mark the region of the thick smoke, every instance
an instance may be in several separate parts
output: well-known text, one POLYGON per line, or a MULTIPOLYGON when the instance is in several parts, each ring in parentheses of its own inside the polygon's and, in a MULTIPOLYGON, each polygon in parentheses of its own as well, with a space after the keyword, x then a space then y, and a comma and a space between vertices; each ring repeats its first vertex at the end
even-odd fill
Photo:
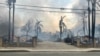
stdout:
MULTIPOLYGON (((15 16, 16 14, 15 18, 15 22, 16 32, 17 30, 16 34, 18 35, 22 33, 20 29, 21 29, 22 25, 23 27, 29 19, 34 19, 34 24, 37 18, 39 20, 44 22, 42 22, 43 26, 44 24, 43 31, 48 32, 54 32, 59 31, 59 21, 61 17, 61 16, 65 16, 66 15, 66 18, 64 20, 65 24, 66 22, 67 28, 71 29, 74 28, 77 22, 77 17, 79 17, 75 14, 71 14, 65 13, 67 14, 60 13, 56 13, 44 12, 31 11, 29 10, 15 9, 15 14, 16 12, 15 16)), ((70 5, 66 4, 63 6, 59 6, 60 3, 58 3, 58 6, 56 3, 61 1, 59 0, 60 1, 57 0, 57 2, 52 2, 55 0, 42 0, 44 1, 39 0, 33 1, 35 0, 23 0, 25 1, 21 0, 17 0, 16 4, 31 5, 38 6, 42 6, 46 7, 44 6, 51 7, 66 7, 73 8, 77 7, 80 3, 79 0, 77 0, 75 3, 74 0, 72 0, 70 4, 68 4, 70 5)), ((6 17, 8 15, 8 8, 7 10, 6 7, 4 11, 3 9, 3 13, 6 13, 7 14, 6 17)), ((2 0, 4 1, 0 1, 0 2, 4 2, 5 4, 6 0, 2 0)), ((24 7, 23 5, 23 8, 30 8, 31 9, 30 7, 24 7)), ((20 7, 22 6, 16 6, 16 8, 20 7)), ((44 10, 49 10, 47 9, 41 9, 44 10)), ((4 14, 0 15, 4 17, 6 16, 4 16, 2 15, 4 14)), ((32 8, 32 9, 36 9, 37 8, 32 8)), ((5 19, 8 20, 8 17, 5 19)), ((5 21, 2 17, 1 19, 3 19, 5 21)), ((72 11, 67 11, 70 12, 72 11)), ((1 12, 2 10, 0 10, 1 12)), ((74 12, 73 10, 72 12, 74 12)))
POLYGON ((3 8, 0 8, 0 36, 3 36, 8 34, 8 22, 7 17, 8 17, 6 13, 8 12, 3 8))
MULTIPOLYGON (((38 20, 42 21, 43 27, 43 31, 46 32, 54 32, 59 31, 59 21, 61 16, 66 16, 66 19, 65 17, 64 21, 66 24, 68 29, 73 29, 73 30, 75 33, 76 34, 79 29, 82 29, 82 21, 81 23, 82 19, 82 16, 80 14, 74 13, 64 13, 66 14, 60 13, 56 13, 46 12, 42 12, 38 11, 40 12, 30 10, 20 9, 15 9, 15 16, 16 14, 15 19, 15 21, 16 35, 20 35, 22 34, 21 30, 22 26, 24 26, 29 19, 32 19, 34 22, 35 23, 37 18, 38 20)), ((37 6, 52 7, 63 7, 77 9, 81 9, 85 8, 83 9, 87 8, 87 0, 71 0, 71 1, 68 5, 67 3, 64 5, 59 5, 62 0, 57 0, 57 2, 52 2, 55 0, 35 0, 37 1, 31 0, 17 0, 16 4, 31 5, 37 6), (60 2, 57 4, 55 3, 60 2)), ((6 32, 7 30, 8 25, 7 27, 8 22, 7 24, 8 20, 8 9, 6 8, 4 9, 0 7, 0 23, 1 27, 0 28, 1 28, 5 29, 4 31, 1 29, 0 33, 1 32, 3 32, 8 33, 6 32), (5 26, 2 26, 3 23, 5 26)), ((45 9, 39 8, 41 9, 35 8, 26 7, 22 6, 16 6, 16 8, 20 8, 21 7, 30 9, 45 10, 51 10, 49 9, 45 9)), ((81 12, 83 11, 68 10, 66 11, 69 12, 81 12)), ((99 16, 97 16, 97 24, 98 24, 100 23, 99 20, 99 16)), ((0 2, 4 2, 5 4, 6 0, 0 0, 0 2)), ((87 18, 86 19, 87 21, 87 18)), ((34 27, 34 24, 33 25, 34 27)), ((3 33, 2 34, 3 36, 3 33)))
MULTIPOLYGON (((8 35, 9 23, 9 13, 7 12, 9 12, 8 8, 5 8, 5 6, 9 6, 7 5, 0 4, 0 36, 7 36, 8 35), (4 7, 2 7, 3 5, 4 7)), ((21 24, 21 20, 19 16, 20 15, 15 14, 15 31, 18 30, 22 23, 21 24)), ((6 3, 6 0, 0 0, 0 3, 6 3)), ((16 33, 15 32, 15 34, 16 34, 16 33)))
MULTIPOLYGON (((48 32, 54 32, 59 31, 59 21, 61 17, 61 16, 65 16, 66 15, 66 18, 64 20, 66 24, 68 27, 69 28, 70 28, 74 27, 75 23, 74 22, 73 24, 74 20, 71 20, 70 16, 73 16, 68 14, 68 16, 66 12, 66 14, 61 13, 56 13, 46 12, 42 12, 38 11, 40 12, 35 11, 25 10, 19 10, 18 8, 17 12, 19 12, 21 16, 22 21, 23 19, 23 24, 25 24, 26 23, 28 19, 31 19, 29 18, 36 20, 34 19, 39 19, 40 21, 44 21, 42 22, 44 26, 43 31, 48 32), (49 31, 48 29, 49 27, 49 31)), ((58 5, 60 4, 64 4, 59 2, 63 1, 61 0, 57 0, 57 2, 52 2, 55 0, 42 0, 44 1, 38 0, 37 1, 31 0, 27 0, 29 1, 25 0, 22 2, 21 3, 22 0, 18 0, 17 3, 18 4, 31 5, 38 6, 51 7, 67 7, 67 2, 65 5, 61 6, 58 5), (57 3, 59 4, 56 4, 57 3)), ((39 8, 41 9, 33 8, 31 9, 44 10, 52 10, 50 9, 45 9, 39 8)), ((24 7, 27 8, 31 8, 29 7, 24 7)))
MULTIPOLYGON (((76 36, 78 34, 81 35, 83 34, 82 26, 83 28, 82 23, 83 25, 82 20, 82 14, 75 13, 73 14, 76 16, 77 20, 78 21, 76 25, 73 29, 73 30, 75 33, 76 36)), ((76 0, 76 2, 74 2, 70 5, 73 9, 87 9, 88 8, 87 3, 88 5, 87 0, 76 0)), ((96 25, 100 24, 100 22, 98 21, 100 21, 99 17, 100 18, 99 14, 96 14, 96 25)), ((72 10, 72 12, 81 12, 82 13, 82 11, 81 10, 79 11, 72 10)), ((86 21, 88 21, 88 18, 85 18, 86 21)), ((99 13, 98 11, 97 13, 99 13)), ((75 0, 73 0, 73 1, 74 1, 75 0)), ((88 25, 88 24, 87 23, 87 25, 88 25)), ((87 30, 88 30, 88 29, 87 28, 87 30)))

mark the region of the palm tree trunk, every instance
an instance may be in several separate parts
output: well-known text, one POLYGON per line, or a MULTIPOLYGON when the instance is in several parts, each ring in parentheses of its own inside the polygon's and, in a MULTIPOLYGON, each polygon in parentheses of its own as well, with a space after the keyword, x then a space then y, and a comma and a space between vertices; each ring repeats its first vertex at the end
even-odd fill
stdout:
POLYGON ((60 42, 62 38, 62 27, 60 27, 60 42))

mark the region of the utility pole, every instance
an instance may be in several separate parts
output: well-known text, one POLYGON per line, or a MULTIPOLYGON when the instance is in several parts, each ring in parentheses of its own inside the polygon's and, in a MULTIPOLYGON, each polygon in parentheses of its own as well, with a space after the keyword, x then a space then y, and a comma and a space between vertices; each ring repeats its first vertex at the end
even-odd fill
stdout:
POLYGON ((14 30, 15 30, 14 26, 15 22, 15 6, 16 0, 13 0, 13 14, 12 25, 12 43, 14 39, 14 34, 15 34, 14 30))
POLYGON ((10 44, 11 38, 11 0, 7 0, 7 1, 9 8, 9 23, 8 34, 8 40, 10 44))
POLYGON ((95 34, 95 25, 96 13, 96 0, 92 0, 92 36, 93 48, 94 46, 95 34))
POLYGON ((88 0, 88 30, 89 42, 90 40, 90 11, 91 13, 90 8, 90 0, 88 0))

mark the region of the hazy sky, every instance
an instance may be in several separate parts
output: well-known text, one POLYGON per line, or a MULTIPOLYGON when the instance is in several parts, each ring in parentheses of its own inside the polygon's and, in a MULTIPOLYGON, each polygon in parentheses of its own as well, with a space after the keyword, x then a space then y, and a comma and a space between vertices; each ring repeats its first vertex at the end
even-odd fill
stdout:
MULTIPOLYGON (((55 32, 59 30, 59 21, 61 16, 65 16, 66 14, 65 22, 67 26, 68 24, 68 28, 72 28, 74 24, 76 23, 77 22, 73 19, 73 20, 67 17, 71 17, 72 15, 70 14, 66 15, 68 14, 58 13, 42 12, 32 11, 26 10, 22 10, 16 9, 16 13, 18 13, 22 20, 23 21, 25 22, 22 22, 24 25, 28 18, 29 20, 30 18, 33 19, 37 19, 43 21, 44 29, 46 31, 55 32), (76 22, 74 23, 74 20, 76 22), (50 28, 49 30, 47 29, 50 28)), ((64 8, 70 7, 72 6, 68 4, 72 3, 72 0, 23 0, 25 1, 21 0, 17 0, 17 4, 30 5, 36 6, 51 7, 56 7, 61 8, 65 7, 64 8)), ((36 9, 41 10, 37 8, 32 8, 32 9, 36 9)), ((41 9, 44 10, 50 10, 48 9, 41 9)), ((27 8, 29 8, 28 6, 27 8)))

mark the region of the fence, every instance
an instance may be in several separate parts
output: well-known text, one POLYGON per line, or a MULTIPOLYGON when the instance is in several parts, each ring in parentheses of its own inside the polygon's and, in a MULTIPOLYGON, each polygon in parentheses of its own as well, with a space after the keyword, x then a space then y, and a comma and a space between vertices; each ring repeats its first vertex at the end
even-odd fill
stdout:
POLYGON ((16 40, 18 41, 14 42, 10 42, 10 43, 6 41, 4 43, 3 38, 0 38, 0 47, 36 47, 37 45, 37 37, 32 37, 31 41, 29 42, 25 41, 27 42, 20 42, 20 37, 16 37, 16 40))

